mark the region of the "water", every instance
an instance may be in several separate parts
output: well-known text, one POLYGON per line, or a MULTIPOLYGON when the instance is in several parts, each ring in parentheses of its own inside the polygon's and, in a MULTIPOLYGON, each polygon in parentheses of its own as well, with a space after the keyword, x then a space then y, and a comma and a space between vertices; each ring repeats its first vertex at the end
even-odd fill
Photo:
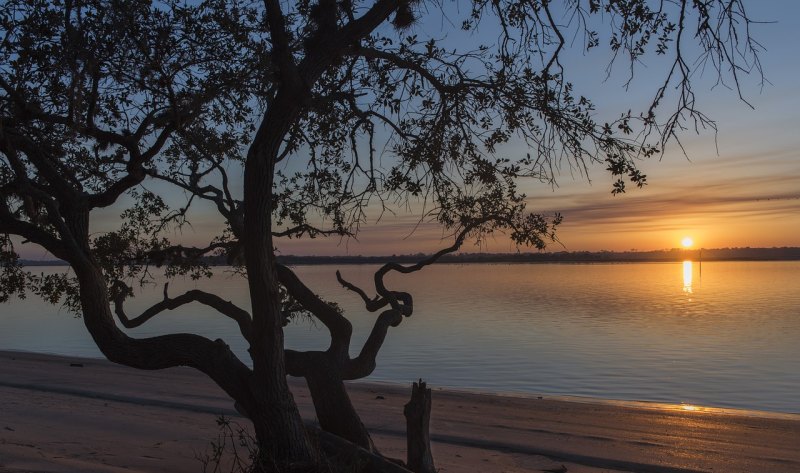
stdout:
MULTIPOLYGON (((476 264, 432 266, 412 275, 389 277, 389 288, 411 292, 415 298, 415 314, 389 333, 371 380, 406 382, 422 377, 434 386, 477 389, 482 391, 577 395, 612 399, 643 400, 800 413, 800 262, 707 262, 702 264, 687 262, 652 264, 476 264)), ((94 357, 100 356, 79 319, 33 298, 0 306, 0 348, 94 357)), ((243 358, 246 350, 234 322, 197 303, 161 315, 129 333, 138 337, 180 331, 192 331, 213 338, 223 338, 243 358)), ((294 268, 310 287, 328 299, 338 301, 355 326, 352 354, 357 354, 377 314, 366 313, 359 298, 336 284, 334 266, 307 266, 294 268)), ((171 294, 194 287, 208 289, 247 308, 246 284, 240 279, 221 274, 207 282, 177 281, 170 284, 171 294)), ((287 346, 297 349, 326 349, 326 329, 304 323, 287 327, 287 346)), ((368 290, 375 267, 360 265, 339 265, 344 277, 368 290)), ((135 314, 161 298, 161 287, 149 289, 126 305, 130 314, 135 314)))

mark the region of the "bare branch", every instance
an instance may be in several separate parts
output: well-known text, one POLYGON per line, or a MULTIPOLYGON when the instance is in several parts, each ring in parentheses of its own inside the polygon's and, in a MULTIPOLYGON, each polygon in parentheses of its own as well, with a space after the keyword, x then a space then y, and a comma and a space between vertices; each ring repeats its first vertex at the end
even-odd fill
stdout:
POLYGON ((541 4, 545 12, 550 26, 555 33, 558 39, 558 44, 550 59, 543 70, 548 74, 553 64, 558 64, 559 60, 559 56, 565 44, 565 41, 560 29, 554 20, 550 8, 550 0, 546 0, 541 4))
POLYGON ((346 364, 343 379, 357 379, 365 377, 372 373, 375 368, 377 355, 386 337, 389 327, 396 327, 402 322, 403 316, 399 310, 390 309, 381 313, 376 320, 372 330, 359 355, 348 363, 346 364))
MULTIPOLYGON (((336 270, 337 281, 345 288, 356 293, 361 297, 365 304, 366 308, 369 312, 376 312, 389 304, 389 300, 376 295, 374 298, 369 298, 364 290, 354 284, 347 281, 342 277, 340 271, 336 270)), ((413 307, 412 296, 408 293, 395 291, 391 291, 394 297, 403 304, 403 307, 413 307)))
POLYGON ((191 290, 174 298, 168 297, 168 282, 164 286, 164 297, 162 301, 155 304, 136 317, 130 318, 126 315, 123 305, 125 299, 131 292, 130 288, 119 280, 115 282, 116 294, 113 301, 116 314, 123 326, 130 329, 138 327, 165 310, 172 310, 193 302, 198 302, 213 308, 222 314, 234 320, 238 325, 241 333, 246 340, 251 341, 251 318, 248 312, 240 308, 231 302, 224 300, 216 295, 198 290, 191 290))
POLYGON ((430 256, 410 266, 404 266, 394 262, 387 263, 376 272, 374 277, 376 290, 379 296, 385 298, 394 309, 406 316, 410 316, 413 311, 413 304, 404 304, 397 298, 396 293, 387 289, 384 282, 384 278, 387 273, 391 271, 395 271, 403 274, 407 274, 418 271, 424 267, 434 263, 443 255, 457 251, 461 247, 467 236, 471 232, 482 225, 489 222, 503 219, 502 217, 493 215, 477 219, 465 224, 452 245, 446 248, 442 249, 430 256))

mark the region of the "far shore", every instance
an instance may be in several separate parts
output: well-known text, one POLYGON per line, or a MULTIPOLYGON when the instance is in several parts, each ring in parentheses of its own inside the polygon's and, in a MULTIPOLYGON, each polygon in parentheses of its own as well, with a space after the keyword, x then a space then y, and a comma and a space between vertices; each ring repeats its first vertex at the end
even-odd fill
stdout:
MULTIPOLYGON (((435 389, 435 380, 428 380, 434 388, 431 432, 436 465, 440 472, 467 473, 565 471, 569 473, 632 472, 679 473, 708 472, 800 472, 800 415, 767 413, 652 403, 607 402, 549 397, 503 396, 435 389)), ((197 459, 219 435, 215 420, 222 414, 246 426, 233 409, 230 400, 203 375, 186 367, 146 372, 120 366, 101 360, 16 352, 0 351, 0 472, 200 472, 203 466, 197 459)), ((411 386, 355 382, 347 388, 381 452, 390 457, 405 459, 403 404, 408 401, 411 386)), ((303 381, 292 379, 290 383, 303 417, 313 423, 315 413, 303 381)))
MULTIPOLYGON (((694 248, 686 249, 678 248, 649 251, 566 251, 544 252, 488 253, 466 253, 448 254, 441 257, 438 262, 444 264, 490 263, 559 263, 570 264, 593 263, 649 263, 680 262, 685 260, 706 261, 800 261, 800 247, 747 248, 718 248, 714 249, 694 248)), ((349 256, 279 255, 277 259, 285 265, 379 264, 389 261, 400 263, 414 263, 430 255, 420 253, 414 254, 383 256, 369 256, 355 255, 349 256)), ((23 266, 65 266, 68 264, 60 260, 34 260, 24 259, 20 261, 23 266)), ((207 263, 213 266, 227 266, 229 262, 223 257, 206 257, 207 263)))

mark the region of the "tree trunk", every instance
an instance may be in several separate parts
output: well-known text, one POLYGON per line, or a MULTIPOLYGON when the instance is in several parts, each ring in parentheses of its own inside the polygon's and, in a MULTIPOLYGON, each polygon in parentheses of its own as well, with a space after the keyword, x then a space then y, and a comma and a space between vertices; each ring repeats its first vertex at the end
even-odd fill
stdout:
POLYGON ((364 426, 351 401, 341 378, 336 371, 330 369, 325 362, 314 365, 316 366, 306 374, 306 379, 321 429, 338 436, 360 447, 372 452, 377 452, 367 430, 364 426))
POLYGON ((281 392, 280 386, 274 386, 265 393, 253 393, 256 400, 256 410, 248 413, 254 428, 255 436, 259 449, 259 457, 253 471, 257 473, 264 473, 300 471, 306 471, 319 463, 320 459, 309 441, 305 427, 300 419, 300 415, 290 391, 281 392))
POLYGON ((413 383, 411 399, 404 407, 404 412, 407 422, 407 464, 409 469, 415 473, 436 473, 430 446, 430 435, 429 431, 431 407, 431 389, 426 388, 426 384, 420 379, 418 383, 413 383))
POLYGON ((249 350, 253 363, 253 375, 249 384, 255 401, 244 406, 255 426, 256 436, 266 468, 273 459, 281 469, 293 464, 310 464, 319 461, 319 449, 310 441, 286 380, 283 325, 272 235, 272 187, 274 179, 274 167, 283 136, 298 114, 297 98, 288 93, 278 93, 265 116, 248 151, 244 175, 244 213, 242 238, 252 310, 253 332, 249 350))

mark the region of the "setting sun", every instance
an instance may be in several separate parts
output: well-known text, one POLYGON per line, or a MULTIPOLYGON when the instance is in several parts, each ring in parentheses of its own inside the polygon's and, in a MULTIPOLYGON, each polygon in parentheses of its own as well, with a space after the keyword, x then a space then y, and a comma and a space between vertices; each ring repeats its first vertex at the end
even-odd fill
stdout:
POLYGON ((692 238, 687 236, 688 237, 684 237, 681 242, 683 246, 683 247, 688 248, 692 246, 693 244, 693 240, 692 238))

